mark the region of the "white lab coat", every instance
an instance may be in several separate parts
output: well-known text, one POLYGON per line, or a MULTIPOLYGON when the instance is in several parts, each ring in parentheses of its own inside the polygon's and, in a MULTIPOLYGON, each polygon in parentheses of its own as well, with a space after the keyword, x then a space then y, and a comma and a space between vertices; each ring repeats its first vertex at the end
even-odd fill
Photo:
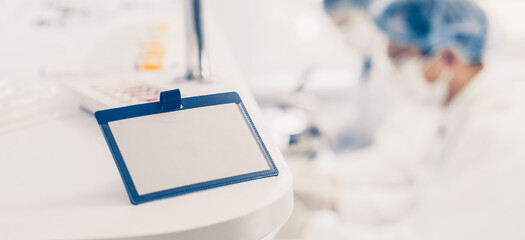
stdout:
MULTIPOLYGON (((440 124, 433 121, 433 114, 425 114, 416 108, 419 117, 430 116, 407 123, 412 131, 395 145, 395 141, 386 141, 373 151, 348 154, 332 174, 337 177, 338 190, 334 194, 337 204, 337 214, 324 212, 314 215, 304 235, 306 239, 475 239, 525 239, 525 78, 504 78, 486 68, 452 103, 445 111, 440 124)), ((383 139, 391 139, 396 135, 386 130, 383 139)))
POLYGON ((414 215, 414 224, 417 235, 421 239, 525 239, 525 90, 525 78, 506 76, 499 72, 492 72, 488 69, 459 96, 447 110, 444 121, 445 131, 443 138, 442 154, 434 164, 434 176, 422 185, 418 209, 414 215))

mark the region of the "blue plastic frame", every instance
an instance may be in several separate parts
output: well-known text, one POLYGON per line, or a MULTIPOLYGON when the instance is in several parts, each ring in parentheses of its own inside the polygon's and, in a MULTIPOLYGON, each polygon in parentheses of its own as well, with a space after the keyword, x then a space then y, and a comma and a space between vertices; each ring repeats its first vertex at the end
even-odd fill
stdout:
POLYGON ((269 177, 278 176, 279 172, 250 117, 239 95, 235 92, 224 93, 185 98, 181 99, 182 108, 163 108, 162 102, 155 102, 104 110, 95 112, 95 116, 106 140, 119 171, 132 204, 136 205, 142 203, 165 198, 177 196, 194 192, 223 186, 248 181, 269 177), (159 114, 176 111, 182 111, 195 108, 225 104, 234 103, 239 105, 245 115, 248 123, 253 132, 270 168, 266 170, 235 176, 203 182, 189 185, 141 195, 138 194, 132 179, 108 123, 114 121, 155 114, 159 114))

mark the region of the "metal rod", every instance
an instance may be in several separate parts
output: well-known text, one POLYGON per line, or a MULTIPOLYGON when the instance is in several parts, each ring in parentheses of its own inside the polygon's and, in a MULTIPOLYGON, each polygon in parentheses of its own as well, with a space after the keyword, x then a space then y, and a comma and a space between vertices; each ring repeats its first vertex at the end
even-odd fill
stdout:
POLYGON ((186 17, 185 21, 186 29, 186 53, 187 57, 186 80, 198 80, 203 81, 209 77, 208 60, 206 54, 202 24, 201 5, 201 0, 185 0, 186 9, 185 10, 186 17))

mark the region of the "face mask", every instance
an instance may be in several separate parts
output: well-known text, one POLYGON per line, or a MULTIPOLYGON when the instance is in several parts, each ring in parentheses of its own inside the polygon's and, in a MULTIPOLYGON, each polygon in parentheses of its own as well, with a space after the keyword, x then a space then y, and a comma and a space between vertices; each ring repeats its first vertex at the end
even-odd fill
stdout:
POLYGON ((398 79, 396 79, 399 84, 401 91, 411 98, 426 105, 437 107, 442 107, 445 102, 448 92, 448 86, 451 79, 450 74, 447 74, 445 70, 441 72, 440 76, 433 82, 428 82, 425 77, 423 71, 422 62, 415 60, 409 60, 398 66, 398 79))

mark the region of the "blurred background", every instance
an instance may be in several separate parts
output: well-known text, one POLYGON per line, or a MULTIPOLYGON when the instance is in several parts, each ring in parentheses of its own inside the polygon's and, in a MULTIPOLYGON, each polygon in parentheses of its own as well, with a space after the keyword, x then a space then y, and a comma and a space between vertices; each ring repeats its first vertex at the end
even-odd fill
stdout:
MULTIPOLYGON (((524 199, 525 155, 521 146, 525 137, 524 129, 525 54, 524 1, 506 0, 441 1, 421 0, 339 0, 233 0, 215 1, 203 0, 202 4, 203 24, 219 29, 245 81, 260 107, 267 127, 283 154, 294 177, 295 205, 293 214, 275 239, 496 239, 523 239, 525 207, 521 206, 524 199)), ((187 47, 183 0, 0 0, 0 135, 45 121, 75 113, 79 106, 90 111, 93 104, 122 105, 153 101, 164 84, 181 81, 187 72, 187 47), (139 91, 140 96, 130 95, 128 91, 139 91), (92 103, 85 103, 87 95, 92 103)), ((210 79, 221 78, 221 69, 214 69, 214 62, 210 62, 210 79)), ((211 46, 208 54, 216 54, 211 46)))

